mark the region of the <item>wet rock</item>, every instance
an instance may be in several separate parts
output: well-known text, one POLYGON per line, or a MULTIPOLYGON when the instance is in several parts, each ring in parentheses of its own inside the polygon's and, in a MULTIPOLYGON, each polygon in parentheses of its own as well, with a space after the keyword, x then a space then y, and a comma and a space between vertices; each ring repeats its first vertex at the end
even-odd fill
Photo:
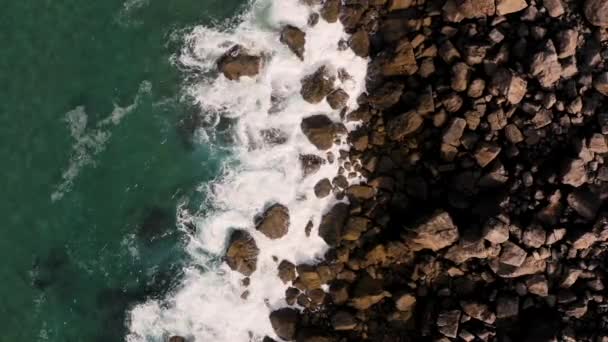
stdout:
POLYGON ((400 84, 392 82, 385 83, 379 88, 372 93, 368 98, 369 104, 375 108, 380 109, 387 109, 398 103, 401 96, 404 88, 403 84, 400 84))
POLYGON ((288 283, 296 279, 296 269, 294 264, 286 260, 282 260, 278 267, 278 274, 279 278, 284 282, 282 283, 288 283))
POLYGON ((359 279, 355 285, 352 297, 349 304, 353 307, 359 310, 366 310, 368 309, 386 297, 390 296, 390 294, 383 290, 381 282, 368 276, 364 276, 359 279))
POLYGON ((348 205, 344 203, 337 203, 330 211, 323 216, 319 228, 319 235, 329 246, 336 246, 341 239, 343 229, 349 212, 348 205))
POLYGON ((403 38, 399 43, 393 52, 382 60, 382 75, 387 76, 412 75, 417 72, 418 68, 414 53, 413 48, 409 40, 403 38))
POLYGON ((458 240, 459 236, 458 228, 456 227, 448 213, 444 211, 438 211, 413 229, 407 232, 406 240, 413 250, 417 251, 425 249, 429 249, 433 251, 437 251, 452 245, 458 240))
POLYGON ((335 76, 331 75, 326 66, 322 66, 313 73, 304 77, 301 81, 301 88, 300 93, 306 102, 315 104, 320 102, 332 91, 335 80, 335 76))
POLYGON ((288 25, 284 27, 281 31, 280 35, 280 39, 281 43, 287 45, 292 52, 301 60, 304 60, 305 44, 306 40, 306 36, 304 32, 298 28, 293 26, 288 25))
POLYGON ((315 267, 305 264, 301 264, 296 267, 297 273, 298 273, 298 277, 295 282, 294 286, 295 285, 301 289, 303 288, 307 290, 312 290, 321 288, 322 283, 321 278, 315 267))
POLYGON ((501 147, 500 147, 495 144, 483 142, 478 145, 474 155, 475 159, 480 167, 485 167, 491 163, 498 155, 501 151, 501 147))
POLYGON ((389 0, 388 3, 388 8, 387 6, 388 12, 401 10, 409 8, 414 4, 414 0, 389 0))
POLYGON ((268 208, 259 219, 256 225, 256 229, 271 239, 278 239, 284 236, 288 233, 290 217, 288 208, 282 205, 277 203, 268 208))
POLYGON ((306 154, 301 156, 300 154, 299 159, 304 177, 314 174, 320 170, 321 166, 327 162, 322 158, 316 155, 310 154, 306 154))
POLYGON ((439 314, 436 323, 438 331, 445 336, 451 338, 456 338, 458 334, 460 319, 461 315, 461 311, 457 310, 453 310, 451 311, 443 312, 439 314))
POLYGON ((375 194, 374 188, 366 185, 350 185, 346 190, 346 195, 352 200, 360 202, 366 200, 373 198, 375 194))
POLYGON ((360 29, 352 35, 349 39, 349 45, 352 50, 357 56, 365 58, 369 56, 370 42, 368 33, 364 29, 360 29))
POLYGON ((260 56, 253 55, 247 52, 245 48, 239 45, 235 45, 219 58, 217 62, 218 69, 223 73, 225 77, 231 80, 237 80, 241 77, 252 77, 258 74, 262 65, 262 60, 260 56))
POLYGON ((513 13, 518 12, 528 7, 526 0, 496 0, 496 14, 501 16, 513 13))
POLYGON ((269 317, 272 326, 276 334, 282 339, 287 341, 291 341, 295 339, 297 326, 299 321, 300 314, 297 310, 289 308, 284 308, 272 312, 269 317))
POLYGON ((301 129, 304 134, 312 144, 320 150, 326 150, 331 148, 337 135, 336 125, 325 115, 314 115, 309 117, 304 118, 301 123, 301 129))
POLYGON ((521 102, 527 90, 527 82, 523 78, 516 75, 511 71, 506 69, 501 69, 496 72, 492 78, 491 87, 499 94, 503 96, 512 104, 517 104, 521 102))
POLYGON ((349 241, 357 241, 363 232, 367 230, 370 224, 370 220, 366 218, 362 217, 354 216, 348 217, 348 219, 344 228, 342 239, 349 241))
POLYGON ((341 0, 326 0, 323 4, 322 9, 321 7, 320 13, 321 17, 326 21, 330 23, 333 23, 337 21, 339 16, 341 5, 341 0))
POLYGON ((585 167, 585 162, 580 159, 568 159, 563 168, 561 179, 562 183, 575 187, 579 187, 587 182, 587 175, 585 167))
POLYGON ((251 235, 247 232, 242 230, 236 230, 231 235, 225 257, 226 262, 230 268, 246 276, 250 276, 256 269, 259 250, 255 241, 251 235))
POLYGON ((186 342, 186 339, 184 337, 178 336, 173 336, 171 337, 170 337, 168 342, 186 342))
POLYGON ((608 1, 604 0, 586 0, 584 4, 584 13, 587 20, 593 25, 601 27, 608 27, 608 1))
POLYGON ((346 311, 337 311, 331 318, 331 323, 334 330, 339 331, 346 331, 355 329, 357 325, 357 321, 355 317, 350 313, 346 311))
POLYGON ((422 127, 424 120, 422 116, 415 111, 410 111, 393 118, 388 121, 387 126, 387 131, 390 139, 395 140, 400 140, 409 136, 415 133, 422 127))
POLYGON ((531 293, 541 297, 547 297, 549 293, 549 287, 547 278, 543 275, 533 275, 526 280, 526 285, 529 293, 531 293))
POLYGON ((490 309, 488 305, 476 302, 468 301, 461 301, 460 305, 464 312, 469 316, 473 318, 483 322, 487 324, 492 324, 496 321, 496 316, 490 309))
POLYGON ((361 20, 366 8, 365 4, 360 4, 355 3, 351 4, 342 4, 339 15, 339 19, 342 24, 347 32, 351 32, 354 30, 361 20))
POLYGON ((326 177, 315 184, 314 188, 314 192, 317 198, 323 198, 327 196, 331 193, 332 189, 332 186, 330 181, 326 177))
POLYGON ((340 89, 337 89, 328 94, 326 99, 331 108, 335 110, 339 110, 345 107, 347 102, 349 98, 349 96, 344 90, 340 89))

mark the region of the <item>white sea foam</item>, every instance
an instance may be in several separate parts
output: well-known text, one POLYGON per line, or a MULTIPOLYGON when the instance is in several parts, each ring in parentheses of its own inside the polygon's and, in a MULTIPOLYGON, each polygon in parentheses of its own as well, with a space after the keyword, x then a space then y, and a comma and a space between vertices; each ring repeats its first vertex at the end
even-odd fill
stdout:
POLYGON ((61 183, 56 186, 51 196, 51 201, 56 201, 62 199, 65 193, 70 191, 74 181, 84 167, 95 165, 95 156, 104 150, 107 143, 111 136, 111 128, 118 125, 126 115, 136 108, 143 94, 151 92, 151 83, 145 80, 140 86, 133 103, 126 107, 121 107, 115 104, 113 110, 108 116, 91 127, 88 121, 89 119, 84 106, 79 106, 69 111, 65 115, 65 121, 75 142, 73 146, 69 164, 63 172, 61 183))
MULTIPOLYGON (((356 99, 363 90, 367 61, 354 55, 350 50, 338 51, 338 42, 346 37, 339 23, 329 24, 322 20, 313 28, 306 25, 311 9, 295 0, 255 1, 236 27, 224 30, 198 26, 187 37, 187 45, 179 59, 180 64, 208 77, 187 90, 200 106, 204 115, 235 118, 233 155, 239 163, 228 162, 221 180, 205 186, 209 199, 208 205, 213 209, 191 219, 198 230, 186 246, 194 264, 185 270, 184 283, 162 300, 151 300, 135 307, 130 312, 128 342, 163 341, 170 335, 183 335, 197 341, 233 342, 237 341, 259 341, 266 335, 276 337, 267 317, 271 310, 286 306, 284 299, 285 287, 277 276, 277 263, 273 258, 286 259, 296 263, 311 262, 321 258, 327 247, 316 231, 322 214, 336 201, 331 196, 321 201, 314 196, 313 187, 318 180, 336 176, 338 164, 325 164, 317 174, 303 178, 298 155, 312 153, 324 156, 311 145, 301 131, 300 122, 305 117, 323 112, 337 122, 341 118, 325 102, 315 105, 306 103, 299 94, 301 78, 325 64, 333 71, 343 68, 353 77, 349 81, 335 83, 350 94, 349 107, 356 108, 356 99), (256 271, 251 277, 251 284, 245 288, 241 283, 243 276, 229 269, 221 260, 229 233, 236 228, 249 230, 261 250, 256 271), (255 52, 269 56, 260 75, 233 82, 214 73, 215 61, 230 47, 237 43, 255 52), (289 207, 291 224, 288 235, 278 240, 270 240, 253 228, 253 217, 274 201, 289 207), (304 62, 300 61, 288 48, 279 42, 279 29, 286 24, 294 25, 306 31, 306 49, 304 62), (265 144, 260 132, 270 128, 281 129, 288 137, 286 144, 274 145, 265 144), (272 93, 285 97, 284 109, 278 113, 269 114, 272 93), (315 226, 310 237, 306 237, 304 228, 311 218, 315 226), (246 289, 250 296, 245 300, 240 297, 246 289)), ((337 155, 337 145, 332 151, 337 155)))

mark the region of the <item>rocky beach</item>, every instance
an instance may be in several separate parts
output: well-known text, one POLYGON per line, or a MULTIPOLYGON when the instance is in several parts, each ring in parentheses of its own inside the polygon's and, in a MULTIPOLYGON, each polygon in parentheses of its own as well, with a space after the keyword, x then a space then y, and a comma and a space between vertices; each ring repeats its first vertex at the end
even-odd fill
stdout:
MULTIPOLYGON (((256 275, 262 270, 282 283, 281 301, 264 300, 270 314, 261 318, 273 328, 262 341, 334 342, 338 341, 608 341, 608 300, 605 290, 608 237, 608 218, 604 201, 608 196, 608 166, 603 163, 608 151, 608 0, 303 0, 299 3, 309 11, 305 23, 284 25, 272 34, 302 64, 313 58, 291 92, 270 94, 266 114, 285 116, 286 100, 297 96, 311 108, 295 125, 298 132, 286 132, 276 127, 261 127, 258 132, 264 145, 281 146, 295 135, 304 137, 310 153, 293 155, 302 192, 288 200, 266 200, 250 219, 249 227, 230 231, 223 256, 244 303, 257 300, 256 275), (319 25, 339 25, 347 35, 327 44, 366 62, 365 86, 361 89, 348 67, 335 65, 319 51, 312 57, 310 42, 323 36, 309 34, 319 25), (306 260, 265 250, 289 240, 290 248, 296 249, 310 238, 324 241, 306 260), (315 201, 323 204, 316 218, 303 217, 294 202, 315 201)), ((256 50, 254 46, 232 44, 216 60, 214 67, 230 82, 248 82, 261 76, 273 57, 256 50)), ((188 330, 170 342, 189 341, 188 330)), ((250 341, 262 339, 252 332, 250 341)))

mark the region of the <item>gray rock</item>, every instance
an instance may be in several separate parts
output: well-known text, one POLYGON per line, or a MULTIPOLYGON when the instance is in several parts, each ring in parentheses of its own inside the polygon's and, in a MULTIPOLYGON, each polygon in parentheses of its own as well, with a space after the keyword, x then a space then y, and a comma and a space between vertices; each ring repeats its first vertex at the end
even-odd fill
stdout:
POLYGON ((314 192, 317 198, 323 198, 327 196, 331 193, 332 187, 330 180, 326 178, 324 178, 315 184, 314 188, 314 192))

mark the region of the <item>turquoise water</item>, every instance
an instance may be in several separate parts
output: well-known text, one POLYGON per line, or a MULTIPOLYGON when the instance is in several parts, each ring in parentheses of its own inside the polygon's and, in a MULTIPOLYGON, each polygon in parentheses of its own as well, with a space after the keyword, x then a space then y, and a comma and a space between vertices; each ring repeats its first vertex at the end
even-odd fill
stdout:
POLYGON ((179 124, 198 110, 179 98, 185 75, 168 61, 182 46, 181 35, 194 25, 222 20, 233 15, 245 1, 239 0, 147 0, 132 1, 116 0, 10 1, 4 0, 0 14, 0 155, 2 169, 0 212, 1 217, 0 256, 4 264, 0 271, 0 341, 121 341, 125 333, 125 310, 146 298, 159 296, 179 279, 181 266, 186 260, 182 249, 184 238, 175 227, 176 206, 183 201, 193 198, 196 186, 217 176, 224 153, 210 145, 193 143, 179 124))

